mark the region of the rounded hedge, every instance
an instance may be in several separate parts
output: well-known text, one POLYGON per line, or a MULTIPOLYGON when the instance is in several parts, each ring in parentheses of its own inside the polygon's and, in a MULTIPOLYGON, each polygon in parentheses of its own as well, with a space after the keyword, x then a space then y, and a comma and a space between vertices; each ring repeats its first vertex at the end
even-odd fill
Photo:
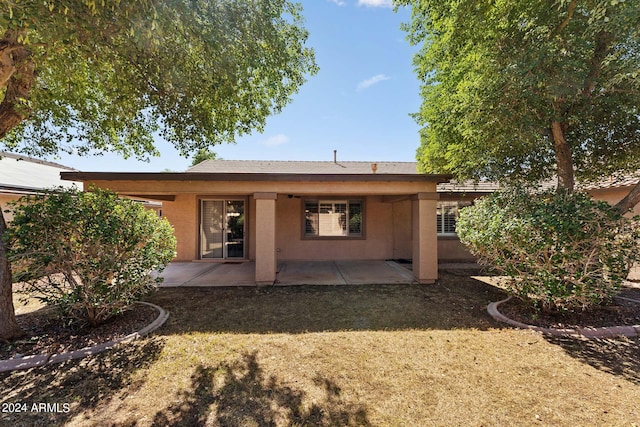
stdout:
POLYGON ((640 259, 639 248, 640 229, 638 218, 628 219, 616 208, 604 202, 594 200, 587 193, 558 190, 535 192, 520 189, 509 189, 477 200, 474 205, 461 210, 456 229, 461 241, 482 264, 489 265, 510 278, 507 285, 511 293, 546 310, 567 310, 584 309, 607 301, 618 291, 634 263, 640 259))
POLYGON ((115 193, 99 189, 83 192, 73 189, 56 188, 46 194, 24 197, 13 205, 13 219, 9 228, 10 257, 14 271, 14 282, 24 282, 26 292, 61 309, 65 316, 80 319, 94 326, 102 323, 132 303, 152 291, 160 280, 154 272, 162 270, 174 257, 176 245, 173 229, 169 223, 135 201, 118 197, 115 193))

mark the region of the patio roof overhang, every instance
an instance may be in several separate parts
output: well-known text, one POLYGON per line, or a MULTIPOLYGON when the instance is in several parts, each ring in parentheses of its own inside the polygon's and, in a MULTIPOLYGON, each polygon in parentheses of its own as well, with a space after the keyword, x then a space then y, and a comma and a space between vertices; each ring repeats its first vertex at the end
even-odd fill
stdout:
POLYGON ((376 194, 389 197, 392 202, 407 198, 422 192, 435 192, 437 183, 447 182, 451 179, 450 175, 368 173, 350 174, 342 173, 330 174, 308 173, 230 173, 194 172, 164 172, 158 173, 138 172, 61 172, 62 179, 85 182, 85 186, 96 185, 102 188, 110 188, 118 193, 146 200, 175 201, 178 194, 195 193, 248 194, 263 192, 271 192, 297 195, 325 195, 340 194, 344 196, 355 194, 362 195, 376 194), (215 189, 211 187, 210 183, 215 183, 215 189))

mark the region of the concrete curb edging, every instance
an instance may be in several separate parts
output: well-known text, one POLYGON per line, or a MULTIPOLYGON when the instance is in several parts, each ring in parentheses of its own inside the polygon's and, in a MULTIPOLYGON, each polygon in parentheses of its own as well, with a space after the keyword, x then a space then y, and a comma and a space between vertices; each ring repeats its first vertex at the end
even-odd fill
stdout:
POLYGON ((169 317, 169 313, 162 308, 154 304, 141 301, 137 303, 155 308, 159 313, 156 319, 148 325, 140 330, 123 337, 103 343, 68 352, 56 354, 39 354, 4 360, 0 360, 0 372, 7 372, 15 370, 20 370, 78 359, 97 354, 108 349, 110 349, 121 343, 133 341, 154 331, 164 324, 169 317))
MULTIPOLYGON (((640 325, 626 326, 617 326, 594 328, 580 328, 572 329, 568 328, 564 329, 546 328, 522 323, 509 318, 499 312, 498 306, 503 303, 508 301, 513 297, 509 297, 500 301, 490 303, 487 307, 487 311, 491 317, 498 321, 520 328, 533 330, 541 333, 559 337, 581 337, 589 339, 603 338, 626 337, 630 338, 640 336, 640 325)), ((640 303, 640 301, 627 298, 622 299, 640 303)))

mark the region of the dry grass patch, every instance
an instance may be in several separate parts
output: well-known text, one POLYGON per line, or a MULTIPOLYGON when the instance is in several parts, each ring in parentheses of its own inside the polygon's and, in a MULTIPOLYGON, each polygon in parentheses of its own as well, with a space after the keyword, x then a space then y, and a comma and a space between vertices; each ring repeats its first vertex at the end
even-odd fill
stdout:
POLYGON ((149 426, 184 425, 238 426, 451 425, 627 425, 640 422, 640 353, 637 340, 551 341, 533 332, 511 329, 493 321, 485 312, 486 303, 502 298, 502 291, 469 278, 446 275, 437 286, 412 286, 294 287, 259 289, 162 289, 152 300, 170 311, 172 316, 156 337, 82 362, 4 375, 2 402, 28 401, 72 402, 70 414, 1 414, 0 424, 23 425, 149 426))

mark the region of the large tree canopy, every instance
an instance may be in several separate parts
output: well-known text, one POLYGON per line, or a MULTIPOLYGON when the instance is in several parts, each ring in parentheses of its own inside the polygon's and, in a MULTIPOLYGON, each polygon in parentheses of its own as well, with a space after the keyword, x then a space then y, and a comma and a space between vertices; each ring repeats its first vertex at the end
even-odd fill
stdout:
POLYGON ((1 0, 0 26, 4 35, 0 42, 0 137, 6 148, 38 155, 67 151, 81 153, 119 152, 125 156, 156 154, 152 134, 156 132, 179 148, 185 156, 219 142, 231 142, 238 136, 263 127, 266 117, 282 109, 305 80, 305 75, 316 71, 313 52, 304 45, 308 35, 301 22, 300 6, 285 0, 69 0, 62 1, 32 0, 1 0))
MULTIPOLYGON (((306 74, 314 74, 317 69, 312 50, 305 46, 308 34, 302 24, 301 6, 285 0, 0 0, 0 147, 37 156, 63 151, 80 154, 110 152, 141 158, 157 154, 153 140, 156 133, 172 143, 186 156, 217 143, 233 141, 238 136, 263 127, 266 117, 281 110, 304 82, 306 74)), ((21 333, 14 316, 10 265, 7 258, 6 224, 0 211, 0 339, 8 339, 21 333)))
POLYGON ((412 5, 412 21, 406 26, 411 43, 423 45, 415 60, 417 71, 423 82, 422 90, 423 104, 416 118, 423 125, 418 160, 424 172, 451 173, 462 179, 524 179, 535 183, 558 175, 559 186, 573 190, 575 173, 579 180, 592 180, 603 176, 640 170, 640 0, 539 0, 502 0, 486 1, 464 0, 397 0, 396 5, 412 5))

